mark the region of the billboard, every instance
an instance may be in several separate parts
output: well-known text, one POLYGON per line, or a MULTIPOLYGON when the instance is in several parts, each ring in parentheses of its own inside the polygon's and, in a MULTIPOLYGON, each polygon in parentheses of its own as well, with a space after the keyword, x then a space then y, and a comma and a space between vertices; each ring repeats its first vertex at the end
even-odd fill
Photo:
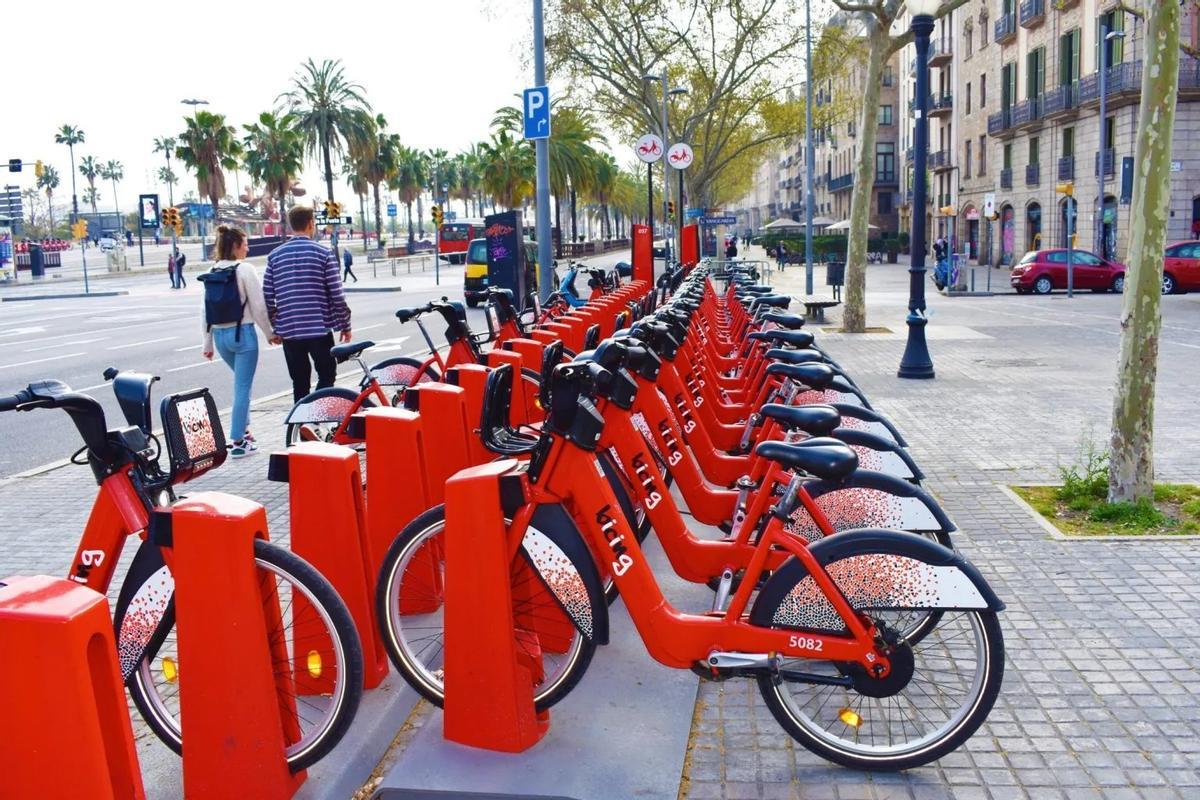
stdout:
POLYGON ((159 196, 156 194, 143 194, 139 196, 139 212, 140 226, 143 230, 148 229, 156 229, 160 227, 159 204, 159 196))

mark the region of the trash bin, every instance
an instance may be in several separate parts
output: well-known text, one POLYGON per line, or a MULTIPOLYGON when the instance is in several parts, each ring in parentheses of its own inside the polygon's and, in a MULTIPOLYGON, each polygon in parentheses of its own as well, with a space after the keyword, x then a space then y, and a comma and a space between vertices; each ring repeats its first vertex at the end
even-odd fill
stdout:
POLYGON ((840 287, 844 285, 845 269, 845 263, 838 261, 831 261, 826 264, 826 285, 833 287, 840 287))
POLYGON ((42 245, 31 243, 29 249, 31 275, 35 280, 44 278, 45 274, 45 257, 42 245))

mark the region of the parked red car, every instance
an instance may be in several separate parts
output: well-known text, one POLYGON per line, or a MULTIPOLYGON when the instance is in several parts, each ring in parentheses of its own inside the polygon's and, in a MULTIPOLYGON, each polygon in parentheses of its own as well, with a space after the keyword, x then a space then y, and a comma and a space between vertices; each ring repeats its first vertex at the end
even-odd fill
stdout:
MULTIPOLYGON (((1054 289, 1067 289, 1067 248, 1032 251, 1026 254, 1012 270, 1010 282, 1019 294, 1033 293, 1048 294, 1054 289)), ((1072 250, 1072 257, 1074 289, 1089 289, 1095 292, 1113 291, 1123 292, 1126 268, 1123 264, 1105 260, 1090 252, 1082 250, 1072 250)))
POLYGON ((1162 294, 1200 290, 1200 241, 1187 241, 1170 245, 1165 249, 1164 269, 1162 283, 1162 294))

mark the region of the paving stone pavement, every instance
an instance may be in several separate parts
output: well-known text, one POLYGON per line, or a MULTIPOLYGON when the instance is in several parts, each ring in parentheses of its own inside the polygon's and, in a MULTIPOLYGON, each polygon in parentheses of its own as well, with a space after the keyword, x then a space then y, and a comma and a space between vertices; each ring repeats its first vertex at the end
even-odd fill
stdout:
MULTIPOLYGON (((1002 616, 1007 655, 1004 689, 987 722, 965 746, 930 766, 900 774, 867 774, 828 765, 783 735, 749 681, 702 684, 685 794, 694 800, 713 798, 957 798, 1200 798, 1200 633, 1192 623, 1200 613, 1200 541, 1101 542, 1055 540, 999 490, 999 484, 1055 480, 1057 464, 1072 464, 1083 436, 1105 445, 1116 357, 1118 296, 930 298, 930 347, 938 377, 932 381, 902 381, 894 375, 902 355, 908 273, 903 266, 881 265, 869 271, 869 325, 888 327, 899 336, 831 336, 839 315, 817 337, 861 386, 877 409, 894 419, 928 478, 927 482, 961 530, 954 538, 1009 606, 1002 616), (937 328, 962 330, 946 339, 937 328)), ((1194 426, 1196 368, 1200 355, 1200 295, 1165 297, 1156 427, 1156 471, 1163 480, 1200 481, 1200 433, 1194 426)), ((773 281, 788 293, 803 294, 802 267, 790 267, 773 281)))
MULTIPOLYGON (((1000 484, 1055 480, 1057 464, 1071 462, 1086 431, 1102 446, 1108 426, 1116 353, 1118 296, 930 298, 930 345, 938 375, 936 381, 901 381, 894 376, 902 352, 907 274, 903 266, 881 265, 870 269, 870 322, 895 332, 861 337, 838 335, 836 310, 818 338, 860 384, 877 408, 897 422, 934 492, 961 529, 955 540, 1009 605, 1002 618, 1008 654, 1003 692, 986 725, 962 748, 934 765, 900 774, 865 774, 830 765, 798 746, 780 730, 750 682, 702 683, 681 797, 705 798, 959 798, 1200 798, 1200 632, 1192 622, 1200 616, 1200 542, 1191 540, 1106 543, 1054 540, 998 489, 1000 484)), ((43 474, 0 482, 0 574, 65 574, 96 487, 85 467, 67 467, 43 474)), ((1163 480, 1200 481, 1200 429, 1194 426, 1196 368, 1200 355, 1200 295, 1165 297, 1156 430, 1156 469, 1163 480)), ((267 506, 273 540, 287 542, 287 486, 266 481, 266 455, 226 463, 187 488, 241 493, 267 506)), ((286 399, 255 406, 251 422, 266 452, 281 442, 286 399)), ((801 295, 802 268, 792 267, 774 280, 783 289, 801 295)), ((161 748, 134 714, 140 750, 161 748)), ((28 418, 30 425, 68 424, 41 410, 28 418)))

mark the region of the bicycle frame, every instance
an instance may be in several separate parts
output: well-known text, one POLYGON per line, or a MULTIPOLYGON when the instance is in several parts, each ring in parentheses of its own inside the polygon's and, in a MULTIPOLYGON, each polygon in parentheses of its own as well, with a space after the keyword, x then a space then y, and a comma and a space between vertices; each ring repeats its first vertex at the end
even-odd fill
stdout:
POLYGON ((623 600, 650 655, 665 666, 686 669, 720 651, 802 658, 856 662, 884 676, 891 667, 885 656, 875 651, 875 625, 864 623, 803 543, 785 532, 780 518, 773 517, 751 555, 744 578, 721 616, 690 614, 678 611, 666 600, 642 551, 593 455, 571 444, 559 435, 553 435, 540 474, 540 483, 528 483, 530 501, 513 516, 513 541, 520 542, 537 504, 561 504, 570 510, 594 554, 603 553, 623 600), (799 559, 846 626, 849 636, 804 631, 804 636, 750 624, 744 617, 752 594, 775 549, 799 559))
MULTIPOLYGON (((109 590, 126 538, 139 534, 144 540, 149 521, 149 510, 140 496, 131 476, 132 465, 128 464, 101 482, 67 578, 105 595, 109 590)), ((169 561, 169 552, 163 548, 164 559, 169 561)))

